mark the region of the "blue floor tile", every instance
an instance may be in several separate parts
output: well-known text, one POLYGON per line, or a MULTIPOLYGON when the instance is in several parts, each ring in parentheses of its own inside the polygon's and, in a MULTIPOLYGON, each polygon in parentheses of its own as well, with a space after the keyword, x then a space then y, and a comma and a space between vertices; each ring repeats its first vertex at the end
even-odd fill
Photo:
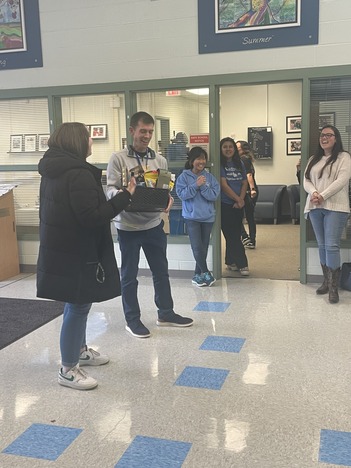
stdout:
POLYGON ((83 431, 80 429, 58 426, 54 426, 42 424, 33 424, 2 452, 5 453, 20 456, 49 460, 53 461, 57 459, 78 436, 83 431))
POLYGON ((198 388, 203 388, 215 390, 220 390, 225 380, 229 373, 229 370, 220 369, 197 367, 189 367, 191 366, 185 368, 181 374, 176 381, 174 385, 191 387, 198 388))
POLYGON ((231 304, 227 302, 216 302, 200 301, 197 305, 193 310, 195 311, 216 312, 225 312, 231 304))
POLYGON ((351 432, 344 432, 329 430, 321 430, 320 441, 319 461, 325 463, 346 466, 351 466, 351 432))
POLYGON ((201 350, 205 350, 226 352, 239 353, 246 339, 241 338, 237 338, 224 336, 208 336, 202 344, 200 348, 201 350))
POLYGON ((176 468, 181 467, 190 449, 192 444, 188 443, 163 439, 153 438, 142 436, 136 436, 115 467, 116 468, 176 468))

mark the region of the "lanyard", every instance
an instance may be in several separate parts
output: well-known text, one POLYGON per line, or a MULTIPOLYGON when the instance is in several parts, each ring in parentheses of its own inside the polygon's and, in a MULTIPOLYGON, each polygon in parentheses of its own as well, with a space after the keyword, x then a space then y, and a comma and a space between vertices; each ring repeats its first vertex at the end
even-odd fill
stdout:
MULTIPOLYGON (((142 168, 143 166, 144 157, 140 157, 140 155, 136 152, 134 150, 134 156, 135 156, 139 164, 142 168)), ((147 169, 148 165, 149 154, 148 149, 145 156, 146 162, 145 169, 147 169)))

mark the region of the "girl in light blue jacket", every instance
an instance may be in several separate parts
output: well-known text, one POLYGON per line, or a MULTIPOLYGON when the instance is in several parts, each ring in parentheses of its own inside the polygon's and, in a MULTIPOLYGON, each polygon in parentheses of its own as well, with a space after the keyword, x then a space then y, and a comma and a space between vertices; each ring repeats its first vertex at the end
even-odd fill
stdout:
POLYGON ((178 196, 182 201, 182 215, 186 224, 192 250, 196 264, 195 271, 192 283, 200 287, 207 286, 211 286, 216 280, 208 269, 206 261, 212 227, 215 219, 215 201, 219 195, 220 191, 220 185, 214 176, 205 170, 208 160, 208 156, 206 152, 203 148, 197 146, 191 149, 183 171, 177 179, 176 184, 176 192, 178 196))

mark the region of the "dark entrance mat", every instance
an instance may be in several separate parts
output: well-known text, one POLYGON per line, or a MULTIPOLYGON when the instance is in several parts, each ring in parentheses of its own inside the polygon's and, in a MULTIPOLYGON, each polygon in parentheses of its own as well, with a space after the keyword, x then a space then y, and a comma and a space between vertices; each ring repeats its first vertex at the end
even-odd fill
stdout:
POLYGON ((0 350, 45 324, 62 314, 63 310, 64 304, 60 302, 39 300, 33 300, 9 298, 0 298, 0 350))

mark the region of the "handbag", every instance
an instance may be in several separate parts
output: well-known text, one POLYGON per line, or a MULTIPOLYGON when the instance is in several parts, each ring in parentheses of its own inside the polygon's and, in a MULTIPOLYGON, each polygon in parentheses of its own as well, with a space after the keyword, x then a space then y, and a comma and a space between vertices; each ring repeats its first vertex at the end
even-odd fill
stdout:
POLYGON ((340 287, 345 290, 351 291, 351 263, 343 263, 341 268, 340 283, 340 287))

